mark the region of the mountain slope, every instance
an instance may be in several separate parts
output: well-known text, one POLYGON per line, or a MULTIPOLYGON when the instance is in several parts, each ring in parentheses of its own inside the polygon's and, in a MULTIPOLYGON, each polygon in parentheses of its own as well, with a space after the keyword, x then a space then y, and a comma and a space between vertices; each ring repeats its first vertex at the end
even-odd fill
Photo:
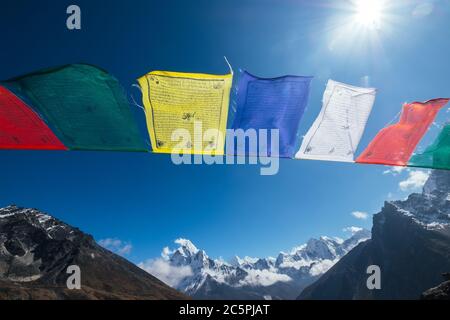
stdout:
POLYGON ((360 244, 352 250, 317 281, 302 292, 298 299, 418 299, 423 291, 440 283, 442 274, 450 269, 450 171, 434 171, 425 185, 422 194, 412 194, 404 201, 386 202, 380 213, 373 216, 372 239, 360 244), (366 284, 367 277, 366 270, 369 265, 378 265, 381 270, 381 290, 368 290, 366 284))
MULTIPOLYGON (((352 237, 346 240, 324 237, 317 239, 311 239, 305 244, 294 249, 289 253, 280 253, 277 258, 242 258, 236 257, 229 263, 222 260, 209 258, 205 251, 198 249, 191 241, 184 239, 177 239, 178 248, 172 251, 165 249, 166 254, 163 262, 164 270, 170 269, 175 274, 179 270, 189 270, 188 275, 172 286, 196 299, 248 299, 252 300, 269 299, 295 299, 302 289, 313 282, 344 255, 360 242, 370 238, 370 232, 360 229, 355 232, 352 237)), ((158 270, 154 265, 161 266, 161 262, 157 263, 152 262, 148 265, 143 264, 139 266, 158 276, 158 270)), ((175 275, 169 276, 167 280, 173 279, 175 275)))
POLYGON ((447 274, 443 274, 445 281, 437 286, 438 287, 431 288, 426 291, 422 294, 421 299, 426 300, 450 300, 450 273, 445 273, 447 274))
POLYGON ((181 299, 186 297, 171 288, 123 258, 99 246, 92 237, 46 214, 34 209, 17 208, 15 205, 0 209, 0 299, 181 299), (66 284, 68 276, 66 270, 69 265, 78 265, 81 270, 81 290, 68 290, 66 284))

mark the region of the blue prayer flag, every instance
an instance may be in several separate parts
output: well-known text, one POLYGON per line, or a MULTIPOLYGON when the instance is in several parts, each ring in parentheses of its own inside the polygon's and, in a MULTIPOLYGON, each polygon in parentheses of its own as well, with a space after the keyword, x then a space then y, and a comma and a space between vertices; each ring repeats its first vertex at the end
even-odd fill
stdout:
MULTIPOLYGON (((279 150, 275 155, 271 146, 271 136, 269 131, 266 141, 259 141, 259 156, 277 156, 287 158, 293 158, 295 154, 298 127, 307 105, 312 77, 296 76, 287 76, 269 79, 256 77, 244 71, 241 75, 238 87, 237 108, 234 122, 232 128, 235 130, 240 129, 244 130, 251 129, 259 130, 260 129, 279 129, 279 150), (260 148, 263 143, 268 145, 260 148)), ((234 155, 256 155, 247 149, 244 154, 237 143, 234 155)))

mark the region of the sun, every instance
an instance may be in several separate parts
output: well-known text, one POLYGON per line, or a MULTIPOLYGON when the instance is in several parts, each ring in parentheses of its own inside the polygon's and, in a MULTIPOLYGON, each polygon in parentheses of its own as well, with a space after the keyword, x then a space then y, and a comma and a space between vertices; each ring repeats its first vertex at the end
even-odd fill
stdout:
POLYGON ((378 28, 382 19, 383 12, 384 8, 384 0, 357 0, 354 2, 355 8, 355 21, 360 25, 367 28, 378 28))

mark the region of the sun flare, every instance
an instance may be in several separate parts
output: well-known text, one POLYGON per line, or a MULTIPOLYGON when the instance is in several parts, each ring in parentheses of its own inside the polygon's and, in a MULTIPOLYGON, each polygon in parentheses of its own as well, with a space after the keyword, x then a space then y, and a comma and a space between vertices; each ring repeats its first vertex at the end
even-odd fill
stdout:
POLYGON ((384 8, 384 0, 355 0, 355 21, 362 26, 369 28, 378 28, 382 19, 383 12, 384 8))

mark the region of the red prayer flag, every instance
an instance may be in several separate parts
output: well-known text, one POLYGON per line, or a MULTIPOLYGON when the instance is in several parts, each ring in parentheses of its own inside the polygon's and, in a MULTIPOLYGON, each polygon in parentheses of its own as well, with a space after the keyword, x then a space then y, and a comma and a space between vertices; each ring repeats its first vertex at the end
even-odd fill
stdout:
POLYGON ((427 100, 427 102, 415 102, 404 105, 399 122, 381 130, 374 139, 358 158, 355 162, 361 163, 391 165, 400 166, 406 166, 413 152, 441 108, 445 106, 450 99, 440 99, 427 100))
POLYGON ((68 150, 63 144, 53 133, 40 117, 21 100, 10 91, 4 87, 0 86, 0 149, 29 149, 52 150, 68 150))

